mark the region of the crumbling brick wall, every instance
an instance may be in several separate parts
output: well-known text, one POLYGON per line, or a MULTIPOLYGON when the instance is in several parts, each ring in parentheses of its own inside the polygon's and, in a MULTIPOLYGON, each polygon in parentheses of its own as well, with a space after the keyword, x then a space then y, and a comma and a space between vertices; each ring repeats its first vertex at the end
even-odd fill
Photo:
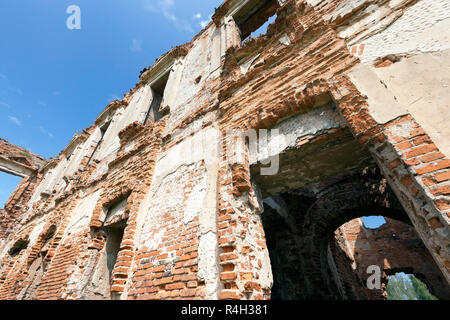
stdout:
POLYGON ((14 162, 18 163, 26 168, 30 169, 30 171, 34 171, 42 167, 46 163, 46 159, 31 152, 21 147, 12 144, 5 140, 0 138, 0 156, 2 160, 14 162))
POLYGON ((441 272, 435 265, 431 256, 421 241, 417 236, 412 227, 402 222, 386 218, 386 223, 378 228, 374 229, 368 229, 364 224, 362 219, 353 220, 339 228, 336 232, 337 245, 344 251, 354 269, 365 283, 370 275, 367 271, 369 266, 379 266, 383 273, 382 284, 382 290, 370 290, 366 288, 368 296, 374 299, 387 299, 386 288, 389 276, 402 272, 409 274, 413 274, 427 285, 431 293, 440 299, 447 300, 449 299, 450 288, 444 280, 441 272))
MULTIPOLYGON (((377 35, 402 30, 395 23, 408 23, 410 14, 420 11, 426 0, 412 1, 288 0, 284 1, 226 0, 216 11, 212 22, 188 43, 171 50, 142 72, 136 86, 120 100, 110 103, 91 127, 76 135, 61 153, 42 167, 34 178, 25 180, 2 215, 0 239, 0 299, 173 299, 177 298, 218 299, 270 299, 274 280, 263 220, 263 197, 272 196, 277 185, 280 193, 304 186, 283 182, 283 176, 293 173, 288 182, 319 183, 371 165, 379 167, 445 278, 449 282, 448 232, 449 228, 448 157, 448 125, 426 111, 422 104, 440 100, 439 81, 447 81, 444 74, 427 85, 403 80, 450 61, 445 38, 437 36, 432 47, 420 48, 420 42, 411 42, 412 47, 396 47, 393 57, 387 57, 386 49, 376 52, 377 35), (226 155, 229 130, 271 129, 294 117, 298 126, 277 153, 282 160, 279 174, 268 180, 260 178, 258 162, 253 160, 244 143, 238 147, 246 153, 242 162, 232 162, 226 155), (106 226, 112 207, 127 200, 114 222, 124 224, 123 236, 111 275, 106 267, 108 235, 106 226), (265 35, 242 42, 245 35, 275 12, 278 16, 265 35), (413 102, 402 94, 407 88, 419 95, 413 102), (56 231, 47 239, 51 225, 56 231), (441 131, 434 130, 435 123, 440 123, 441 131), (329 121, 317 121, 325 114, 329 121), (364 56, 366 44, 371 55, 364 56), (44 263, 40 268, 37 259, 44 263)), ((421 31, 425 36, 448 21, 434 4, 421 31)), ((304 298, 314 296, 327 285, 320 277, 306 276, 305 283, 318 283, 304 298)), ((439 111, 449 109, 438 102, 439 111)))

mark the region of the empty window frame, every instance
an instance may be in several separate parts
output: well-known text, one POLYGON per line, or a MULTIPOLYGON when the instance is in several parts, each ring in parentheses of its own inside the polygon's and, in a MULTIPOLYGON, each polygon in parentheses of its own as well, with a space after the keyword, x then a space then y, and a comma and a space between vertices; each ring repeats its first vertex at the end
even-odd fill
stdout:
POLYGON ((107 226, 105 229, 107 233, 106 250, 107 262, 107 266, 109 274, 110 281, 112 280, 111 277, 116 264, 117 258, 120 251, 121 242, 122 242, 126 225, 126 220, 107 226))
POLYGON ((26 249, 29 243, 29 240, 25 239, 21 239, 17 241, 16 241, 12 247, 8 252, 13 257, 18 255, 21 251, 26 249))
POLYGON ((145 125, 148 121, 152 122, 156 122, 160 120, 163 116, 161 112, 161 108, 164 107, 164 94, 166 89, 170 74, 170 69, 165 74, 155 81, 151 86, 152 96, 152 100, 144 120, 145 125))
POLYGON ((111 123, 110 121, 100 127, 101 137, 96 146, 94 150, 89 159, 87 164, 89 165, 94 156, 100 147, 104 140, 104 137, 111 123))
POLYGON ((252 33, 256 31, 255 37, 260 35, 257 33, 266 33, 268 24, 274 21, 276 16, 276 12, 279 6, 278 1, 276 0, 250 0, 232 15, 235 22, 239 29, 242 42, 249 38, 252 33))
POLYGON ((104 209, 105 214, 104 218, 103 227, 107 234, 106 252, 107 254, 107 264, 110 277, 111 276, 115 266, 118 254, 120 250, 120 245, 122 241, 127 222, 126 211, 128 201, 128 197, 126 197, 107 208, 104 209))

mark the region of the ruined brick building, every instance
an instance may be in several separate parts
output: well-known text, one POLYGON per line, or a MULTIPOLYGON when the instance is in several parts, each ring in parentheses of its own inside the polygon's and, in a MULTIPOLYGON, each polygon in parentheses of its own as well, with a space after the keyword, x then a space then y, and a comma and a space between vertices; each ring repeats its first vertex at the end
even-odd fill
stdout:
POLYGON ((24 177, 0 214, 0 299, 384 299, 384 289, 370 291, 365 287, 367 265, 380 265, 384 277, 400 271, 416 274, 438 298, 449 299, 450 265, 450 0, 226 0, 215 12, 212 22, 188 43, 171 49, 140 75, 138 84, 121 100, 110 103, 92 126, 77 134, 57 158, 46 161, 1 141, 0 169, 24 177), (253 155, 250 140, 236 139, 226 132, 253 129, 262 137, 265 129, 277 129, 280 135, 267 135, 267 151, 260 146, 253 155), (388 224, 375 231, 366 229, 359 218, 371 215, 387 217, 388 224), (234 145, 245 154, 242 161, 232 161, 226 155, 226 145, 234 145), (255 39, 247 37, 275 14, 266 34, 255 39), (277 160, 279 168, 274 175, 263 172, 277 160))

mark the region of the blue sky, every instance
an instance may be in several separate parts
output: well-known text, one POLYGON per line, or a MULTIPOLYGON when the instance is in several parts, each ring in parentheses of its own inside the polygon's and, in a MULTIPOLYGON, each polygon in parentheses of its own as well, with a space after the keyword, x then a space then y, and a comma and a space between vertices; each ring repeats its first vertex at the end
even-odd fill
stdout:
MULTIPOLYGON (((72 0, 13 0, 15 1, 0 1, 0 137, 47 158, 54 157, 69 143, 74 134, 90 126, 110 101, 121 97, 137 83, 140 70, 153 64, 155 59, 175 46, 189 41, 209 22, 209 18, 222 0, 72 0), (65 24, 70 15, 65 12, 70 5, 78 5, 81 10, 81 30, 69 30, 65 24)), ((5 174, 0 174, 0 207, 17 184, 18 179, 5 174)))
MULTIPOLYGON (((56 157, 70 141, 74 134, 90 126, 110 101, 120 98, 136 85, 140 70, 153 64, 155 60, 174 46, 189 42, 210 20, 215 8, 222 4, 221 0, 40 0, 0 1, 0 137, 25 148, 46 158, 56 157), (65 24, 70 15, 66 11, 71 4, 81 8, 81 30, 69 30, 65 24)), ((21 179, 0 172, 0 208, 21 179)), ((251 35, 256 36, 266 31, 267 23, 251 35)))
POLYGON ((362 217, 363 222, 366 227, 370 229, 376 229, 380 227, 384 224, 386 223, 386 221, 384 217, 380 216, 371 216, 367 217, 362 217))

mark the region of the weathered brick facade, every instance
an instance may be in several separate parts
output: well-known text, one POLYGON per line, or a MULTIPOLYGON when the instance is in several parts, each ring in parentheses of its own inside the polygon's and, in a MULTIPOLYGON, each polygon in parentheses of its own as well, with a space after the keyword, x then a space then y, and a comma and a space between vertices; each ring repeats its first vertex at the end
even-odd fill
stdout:
POLYGON ((216 11, 212 22, 188 44, 173 48, 142 73, 138 84, 120 101, 111 102, 91 127, 76 135, 58 157, 47 162, 37 173, 23 180, 0 215, 0 299, 358 299, 371 298, 346 253, 332 240, 336 230, 347 222, 365 215, 382 215, 411 224, 423 245, 429 252, 427 263, 433 265, 434 279, 440 278, 445 289, 450 281, 450 174, 450 124, 448 98, 449 73, 436 71, 450 66, 448 27, 450 20, 448 0, 226 0, 216 11), (261 138, 266 129, 277 129, 281 135, 267 137, 268 151, 261 147, 251 153, 252 145, 229 134, 241 130, 250 136, 253 128, 261 138), (276 19, 265 34, 255 39, 245 38, 276 13, 276 19), (275 174, 263 174, 270 157, 280 162, 275 174), (229 157, 230 145, 243 152, 242 162, 229 157))

